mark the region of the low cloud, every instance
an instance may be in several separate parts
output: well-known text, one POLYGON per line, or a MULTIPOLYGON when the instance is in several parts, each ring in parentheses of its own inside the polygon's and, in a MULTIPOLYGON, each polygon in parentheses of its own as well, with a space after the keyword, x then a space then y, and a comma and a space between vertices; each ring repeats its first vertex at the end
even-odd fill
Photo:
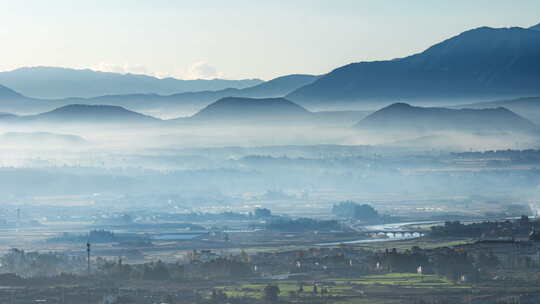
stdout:
POLYGON ((191 80, 194 79, 207 79, 224 78, 222 73, 217 70, 216 68, 205 61, 199 61, 192 64, 186 69, 166 71, 153 71, 143 65, 126 63, 122 64, 113 64, 105 62, 102 62, 94 66, 90 67, 92 70, 106 72, 110 72, 124 74, 130 73, 133 74, 143 74, 153 76, 159 78, 174 77, 174 78, 191 80))
POLYGON ((20 67, 21 66, 10 65, 0 64, 0 72, 11 71, 16 69, 20 67))
POLYGON ((205 61, 199 61, 191 65, 184 74, 182 78, 187 79, 208 79, 223 78, 223 73, 218 72, 216 68, 205 61))
POLYGON ((126 63, 121 65, 102 62, 97 65, 91 68, 93 70, 105 72, 109 72, 125 74, 131 73, 132 74, 141 74, 150 75, 154 76, 154 74, 147 68, 143 65, 134 64, 128 64, 126 63))

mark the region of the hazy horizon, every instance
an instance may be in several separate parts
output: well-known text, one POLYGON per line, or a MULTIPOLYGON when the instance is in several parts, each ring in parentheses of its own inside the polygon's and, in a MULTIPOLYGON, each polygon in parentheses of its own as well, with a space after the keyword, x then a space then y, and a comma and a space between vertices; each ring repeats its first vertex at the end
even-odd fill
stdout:
POLYGON ((449 1, 312 0, 90 1, 2 1, 0 36, 0 147, 0 303, 103 304, 343 304, 347 303, 408 304, 540 304, 540 1, 463 0, 449 1))
POLYGON ((432 45, 466 30, 482 26, 501 27, 529 27, 539 23, 540 2, 523 0, 516 4, 505 1, 453 1, 449 3, 421 1, 401 3, 358 1, 342 1, 338 7, 327 1, 307 1, 260 3, 245 1, 233 1, 226 4, 216 1, 185 2, 163 1, 143 3, 98 1, 87 3, 60 0, 53 3, 36 1, 15 2, 3 1, 4 10, 0 14, 4 21, 0 31, 3 42, 1 71, 30 66, 51 66, 123 73, 145 74, 160 77, 173 77, 181 79, 211 79, 215 78, 234 79, 257 78, 265 80, 288 74, 322 74, 352 62, 391 59, 420 52, 432 45))

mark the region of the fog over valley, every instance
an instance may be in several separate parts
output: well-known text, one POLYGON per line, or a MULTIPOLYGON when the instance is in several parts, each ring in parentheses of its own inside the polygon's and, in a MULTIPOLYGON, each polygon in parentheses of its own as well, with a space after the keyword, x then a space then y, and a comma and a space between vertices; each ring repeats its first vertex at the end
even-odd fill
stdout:
POLYGON ((433 3, 423 0, 389 5, 373 1, 300 1, 251 4, 245 1, 191 3, 161 2, 153 4, 97 1, 94 8, 82 3, 30 3, 36 14, 14 3, 6 4, 6 29, 0 29, 0 37, 7 42, 0 71, 0 303, 146 304, 395 303, 416 304, 471 303, 538 303, 540 296, 540 27, 526 24, 540 8, 533 0, 516 3, 433 3), (44 47, 28 58, 27 30, 32 28, 44 47), (17 18, 30 21, 28 28, 7 26, 17 18), (396 58, 380 59, 385 54, 401 54, 396 58), (146 61, 144 65, 130 63, 135 58, 146 61), (100 65, 88 63, 102 57, 100 65))

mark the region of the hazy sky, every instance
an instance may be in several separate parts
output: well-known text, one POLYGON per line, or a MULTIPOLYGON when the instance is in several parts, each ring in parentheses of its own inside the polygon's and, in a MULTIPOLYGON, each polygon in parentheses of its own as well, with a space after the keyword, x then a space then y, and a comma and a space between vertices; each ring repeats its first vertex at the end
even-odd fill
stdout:
POLYGON ((483 26, 502 27, 515 26, 528 27, 540 22, 540 0, 391 0, 290 0, 274 1, 252 0, 193 1, 138 0, 0 0, 0 42, 0 69, 5 70, 23 66, 39 65, 87 68, 109 71, 142 73, 183 78, 269 78, 292 73, 324 73, 349 62, 395 58, 421 51, 431 45, 468 29, 483 26))

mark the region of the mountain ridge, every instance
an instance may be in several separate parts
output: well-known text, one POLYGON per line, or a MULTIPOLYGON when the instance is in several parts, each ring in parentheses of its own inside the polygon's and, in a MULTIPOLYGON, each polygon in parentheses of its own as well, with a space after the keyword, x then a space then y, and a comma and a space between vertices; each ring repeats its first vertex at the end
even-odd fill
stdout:
POLYGON ((284 98, 265 98, 259 99, 239 97, 225 97, 209 105, 191 117, 192 120, 207 120, 220 121, 227 120, 231 121, 270 120, 276 120, 300 118, 306 118, 312 114, 304 108, 284 98))
POLYGON ((12 89, 2 85, 0 85, 0 98, 3 99, 9 98, 12 99, 21 99, 25 97, 21 94, 12 89))
POLYGON ((322 76, 312 83, 298 89, 285 97, 307 107, 320 105, 359 104, 372 102, 380 105, 384 102, 400 100, 412 101, 419 100, 455 100, 476 98, 492 98, 498 96, 523 96, 540 95, 540 52, 540 32, 516 27, 499 29, 482 27, 467 31, 436 44, 417 54, 392 60, 352 63, 338 68, 322 76))
POLYGON ((33 115, 19 116, 15 119, 11 118, 12 121, 19 123, 43 123, 66 124, 89 124, 102 123, 107 124, 130 123, 154 123, 163 121, 157 118, 132 111, 126 109, 118 106, 104 105, 92 105, 72 104, 57 108, 53 110, 33 115))
POLYGON ((538 131, 538 126, 526 119, 503 107, 480 109, 454 109, 439 107, 419 107, 404 103, 394 103, 375 112, 369 115, 356 124, 353 128, 374 131, 404 132, 409 131, 422 132, 445 131, 499 132, 527 132, 538 131))
POLYGON ((43 66, 36 67, 23 67, 10 71, 0 72, 0 83, 31 98, 50 99, 58 99, 72 97, 82 97, 87 98, 106 95, 113 95, 139 93, 171 94, 190 91, 217 90, 229 88, 244 88, 263 83, 261 79, 243 79, 237 80, 215 79, 205 79, 185 80, 169 77, 161 79, 153 76, 142 74, 104 72, 87 69, 77 69, 43 66), (45 81, 48 86, 42 86, 45 81))
MULTIPOLYGON (((201 104, 207 102, 214 102, 221 98, 230 97, 263 98, 267 98, 282 97, 296 88, 311 82, 318 78, 318 76, 301 74, 293 74, 275 78, 260 84, 242 89, 232 88, 228 88, 221 90, 208 90, 177 93, 169 95, 149 94, 108 95, 91 98, 86 100, 104 102, 115 99, 120 100, 129 99, 134 100, 138 100, 142 99, 147 100, 151 99, 156 103, 179 102, 185 102, 201 104), (286 82, 292 80, 293 84, 286 82), (285 89, 283 86, 285 83, 285 89)), ((84 100, 82 99, 76 99, 68 98, 67 100, 84 100)))
POLYGON ((257 85, 243 89, 229 88, 217 91, 204 91, 179 93, 168 95, 161 95, 153 93, 144 94, 140 93, 127 94, 123 95, 109 95, 87 98, 74 97, 50 100, 44 99, 36 99, 25 96, 9 88, 5 87, 6 92, 12 92, 16 94, 7 94, 2 95, 2 87, 0 87, 0 111, 15 112, 27 114, 41 112, 54 109, 65 105, 76 104, 103 105, 103 104, 119 106, 140 112, 149 111, 156 109, 164 109, 168 112, 173 112, 177 109, 190 112, 195 112, 215 101, 221 98, 230 97, 262 98, 283 96, 298 87, 313 81, 320 76, 300 74, 293 74, 279 77, 257 85))
POLYGON ((526 97, 507 100, 501 100, 469 104, 458 106, 452 108, 466 108, 479 109, 497 107, 504 107, 528 119, 537 124, 540 124, 540 96, 538 97, 526 97))

